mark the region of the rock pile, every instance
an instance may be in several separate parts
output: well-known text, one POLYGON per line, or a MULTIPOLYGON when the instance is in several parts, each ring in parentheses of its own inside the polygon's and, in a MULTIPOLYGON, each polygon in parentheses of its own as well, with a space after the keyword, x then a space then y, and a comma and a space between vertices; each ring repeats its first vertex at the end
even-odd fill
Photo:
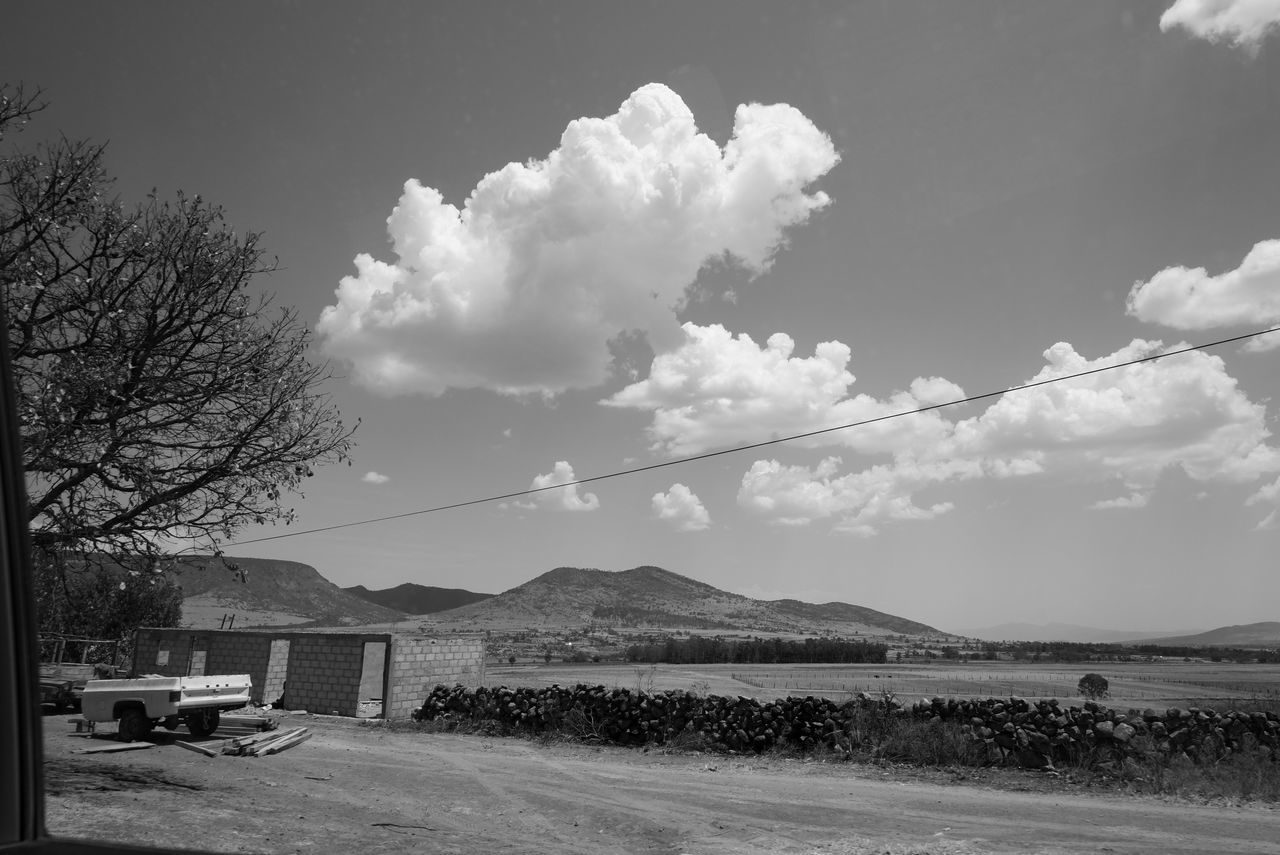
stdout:
POLYGON ((685 737, 711 750, 760 752, 779 745, 805 751, 822 748, 846 754, 874 743, 905 722, 955 726, 972 741, 985 746, 987 763, 1015 762, 1029 768, 1052 768, 1056 762, 1089 759, 1107 761, 1151 755, 1183 755, 1197 762, 1214 761, 1231 752, 1265 751, 1273 761, 1280 756, 1280 719, 1273 713, 1223 712, 1197 708, 1119 712, 1091 702, 1065 708, 1056 700, 1029 701, 1021 698, 960 700, 935 698, 904 707, 889 697, 872 698, 864 694, 844 703, 816 697, 790 697, 765 703, 744 697, 700 696, 680 691, 647 693, 593 686, 535 688, 467 688, 437 685, 414 715, 415 721, 445 720, 487 723, 533 734, 559 732, 618 745, 667 744, 685 737))

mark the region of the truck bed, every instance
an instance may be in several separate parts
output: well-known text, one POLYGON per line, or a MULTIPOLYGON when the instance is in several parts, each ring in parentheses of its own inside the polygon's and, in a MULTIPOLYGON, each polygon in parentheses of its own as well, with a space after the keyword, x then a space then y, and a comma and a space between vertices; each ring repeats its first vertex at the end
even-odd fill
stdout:
POLYGON ((154 718, 170 715, 180 715, 202 708, 231 709, 249 704, 251 684, 250 675, 213 675, 209 676, 176 677, 156 676, 126 679, 91 680, 86 683, 82 700, 82 708, 85 718, 92 721, 109 721, 114 719, 117 705, 123 702, 139 702, 145 705, 149 715, 154 718))

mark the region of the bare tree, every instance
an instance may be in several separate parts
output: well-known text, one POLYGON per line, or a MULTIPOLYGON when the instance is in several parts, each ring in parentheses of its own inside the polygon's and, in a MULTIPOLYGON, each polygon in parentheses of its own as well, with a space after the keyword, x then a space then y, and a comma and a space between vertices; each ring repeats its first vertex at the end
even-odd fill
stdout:
MULTIPOLYGON (((101 145, 63 140, 33 150, 0 154, 0 288, 18 392, 33 544, 47 556, 68 552, 157 557, 184 543, 201 542, 212 548, 246 524, 291 522, 294 512, 282 504, 287 493, 297 493, 314 466, 347 459, 352 436, 321 386, 331 377, 326 365, 308 361, 309 332, 291 309, 273 308, 269 297, 254 296, 251 279, 272 272, 254 232, 239 236, 226 225, 220 209, 181 194, 167 203, 152 196, 133 209, 110 198, 101 145)), ((42 107, 18 87, 0 87, 0 140, 42 107)))

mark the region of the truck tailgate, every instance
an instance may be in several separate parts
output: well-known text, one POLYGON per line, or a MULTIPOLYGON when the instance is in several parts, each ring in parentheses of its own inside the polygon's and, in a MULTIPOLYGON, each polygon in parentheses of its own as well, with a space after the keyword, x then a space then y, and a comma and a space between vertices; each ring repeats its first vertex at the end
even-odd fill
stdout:
POLYGON ((251 677, 247 675, 223 675, 203 677, 186 677, 181 680, 181 697, 178 703, 179 708, 183 710, 209 706, 228 707, 242 706, 250 703, 251 677))

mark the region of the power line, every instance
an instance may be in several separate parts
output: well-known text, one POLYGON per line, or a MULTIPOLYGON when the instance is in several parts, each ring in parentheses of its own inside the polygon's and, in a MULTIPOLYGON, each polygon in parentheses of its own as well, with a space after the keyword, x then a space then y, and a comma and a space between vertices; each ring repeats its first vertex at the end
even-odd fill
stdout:
POLYGON ((1277 327, 1183 348, 1128 361, 1019 385, 1004 390, 994 391, 845 424, 647 465, 579 479, 563 483, 452 503, 408 512, 290 532, 231 543, 227 546, 240 546, 400 519, 532 495, 543 492, 636 474, 766 447, 972 402, 1131 366, 1155 361, 1191 352, 1241 341, 1280 331, 1277 327))

